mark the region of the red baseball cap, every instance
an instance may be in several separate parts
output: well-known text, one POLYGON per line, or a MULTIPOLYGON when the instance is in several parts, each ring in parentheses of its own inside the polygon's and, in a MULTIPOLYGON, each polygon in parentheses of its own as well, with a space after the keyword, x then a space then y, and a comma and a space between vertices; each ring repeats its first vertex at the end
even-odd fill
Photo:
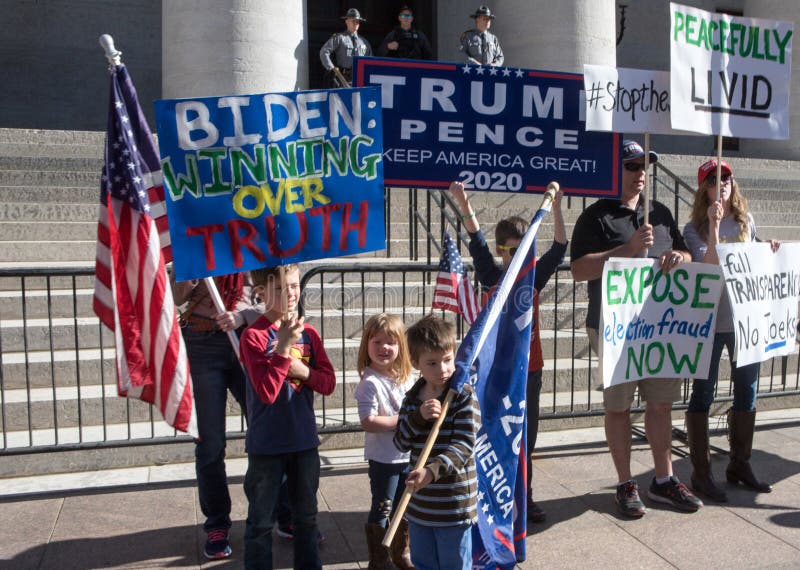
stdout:
MULTIPOLYGON (((712 158, 700 166, 698 170, 698 186, 702 185, 702 184, 711 173, 716 171, 717 165, 717 158, 712 158)), ((732 175, 732 169, 725 161, 721 161, 721 169, 723 174, 728 174, 732 175)))

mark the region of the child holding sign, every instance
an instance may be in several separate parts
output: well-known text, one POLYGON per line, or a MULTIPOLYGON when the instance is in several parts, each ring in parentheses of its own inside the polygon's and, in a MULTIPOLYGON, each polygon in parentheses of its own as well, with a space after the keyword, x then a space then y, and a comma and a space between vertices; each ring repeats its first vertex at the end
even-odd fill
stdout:
POLYGON ((329 396, 335 388, 335 375, 317 330, 293 314, 300 296, 300 271, 296 265, 286 265, 283 284, 278 266, 251 271, 256 290, 264 304, 265 314, 244 331, 241 337, 241 358, 249 378, 246 395, 248 426, 246 441, 248 464, 244 485, 248 501, 248 512, 245 534, 244 568, 271 568, 273 516, 282 480, 286 474, 294 531, 294 564, 296 568, 322 568, 318 552, 317 501, 320 468, 318 449, 319 443, 313 406, 314 392, 329 396))
MULTIPOLYGON (((393 444, 393 437, 397 426, 399 409, 406 393, 411 386, 411 366, 403 321, 398 315, 382 313, 369 318, 364 327, 357 362, 357 370, 362 377, 355 392, 361 424, 366 433, 364 453, 369 465, 369 475, 372 501, 365 529, 369 553, 369 568, 390 568, 389 551, 381 544, 389 522, 403 494, 407 474, 410 470, 408 453, 399 451, 393 444)), ((399 569, 413 569, 408 552, 408 525, 403 521, 391 544, 391 559, 399 569)))
MULTIPOLYGON (((691 483, 694 490, 716 501, 727 501, 726 492, 716 485, 711 471, 708 426, 709 410, 713 402, 723 347, 727 349, 730 360, 734 399, 732 408, 728 412, 729 439, 731 447, 729 464, 726 471, 726 479, 732 483, 740 483, 757 492, 771 492, 771 486, 759 480, 754 474, 749 463, 754 432, 756 394, 760 368, 759 362, 739 367, 733 359, 735 338, 731 307, 727 292, 723 289, 723 297, 720 302, 708 380, 694 380, 686 420, 693 469, 691 483)), ((717 159, 711 159, 700 166, 698 172, 698 189, 696 193, 690 221, 684 228, 684 235, 694 260, 718 265, 717 244, 729 242, 750 242, 757 240, 755 223, 747 208, 747 201, 743 196, 728 164, 721 161, 720 191, 718 201, 716 186, 717 159)), ((780 247, 779 241, 770 240, 774 252, 780 247)))

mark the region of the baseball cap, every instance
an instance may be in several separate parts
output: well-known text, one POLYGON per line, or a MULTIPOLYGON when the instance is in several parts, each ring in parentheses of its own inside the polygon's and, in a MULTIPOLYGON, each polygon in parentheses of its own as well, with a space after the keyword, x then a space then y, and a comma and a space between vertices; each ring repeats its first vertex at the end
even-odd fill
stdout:
MULTIPOLYGON (((717 158, 712 158, 701 165, 698 170, 697 182, 698 180, 698 187, 705 181, 708 176, 716 171, 717 165, 717 158)), ((723 174, 728 174, 732 175, 732 169, 725 161, 721 161, 721 169, 723 174)))
MULTIPOLYGON (((633 140, 623 140, 622 157, 622 161, 625 162, 643 157, 644 155, 644 151, 640 144, 633 140)), ((653 150, 648 153, 650 158, 649 162, 654 163, 658 161, 658 155, 653 150)))

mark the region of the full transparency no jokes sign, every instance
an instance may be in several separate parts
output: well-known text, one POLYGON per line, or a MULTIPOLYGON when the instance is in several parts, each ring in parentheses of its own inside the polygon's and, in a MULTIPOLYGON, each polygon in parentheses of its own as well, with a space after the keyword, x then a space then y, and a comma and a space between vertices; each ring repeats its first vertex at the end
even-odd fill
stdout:
POLYGON ((176 278, 182 280, 232 273, 262 267, 375 250, 385 248, 382 155, 382 125, 378 91, 373 88, 265 94, 155 101, 155 109, 176 278))
POLYGON ((430 188, 447 188, 452 180, 462 180, 468 188, 501 192, 543 192, 550 181, 557 180, 568 194, 618 198, 621 178, 620 161, 621 139, 619 133, 587 132, 584 118, 585 110, 582 75, 578 74, 450 63, 371 58, 354 58, 354 84, 380 86, 384 126, 384 171, 386 186, 430 188))
POLYGON ((718 245, 717 249, 732 309, 736 341, 737 365, 745 365, 792 353, 795 349, 797 326, 798 303, 800 293, 800 243, 782 244, 778 252, 773 253, 769 243, 732 243, 718 245))
POLYGON ((728 136, 775 139, 789 139, 789 96, 793 26, 791 22, 730 16, 671 3, 671 72, 672 128, 728 136))
POLYGON ((612 258, 605 263, 602 279, 601 355, 603 383, 607 387, 644 378, 707 378, 716 324, 716 310, 724 284, 718 266, 698 263, 681 264, 666 274, 658 266, 658 262, 650 259, 612 258))

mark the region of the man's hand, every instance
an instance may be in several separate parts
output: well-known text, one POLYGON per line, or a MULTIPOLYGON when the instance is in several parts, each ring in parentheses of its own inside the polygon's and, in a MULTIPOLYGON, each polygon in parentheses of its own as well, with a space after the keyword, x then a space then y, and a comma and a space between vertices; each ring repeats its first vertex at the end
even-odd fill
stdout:
POLYGON ((237 329, 236 323, 236 319, 234 313, 230 311, 225 312, 217 314, 213 317, 217 327, 222 331, 231 331, 237 329))
POLYGON ((463 210, 469 203, 464 184, 460 181, 456 180, 450 183, 449 190, 452 196, 462 209, 463 210))
POLYGON ((649 224, 644 224, 640 227, 639 227, 627 243, 630 251, 631 257, 637 257, 644 254, 654 243, 653 226, 649 224))
POLYGON ((433 476, 431 471, 423 467, 421 468, 412 470, 408 475, 406 479, 406 487, 413 493, 418 491, 426 486, 433 481, 433 476))
POLYGON ((394 51, 398 49, 399 45, 400 44, 396 41, 392 41, 388 43, 387 42, 387 46, 388 50, 394 51))

